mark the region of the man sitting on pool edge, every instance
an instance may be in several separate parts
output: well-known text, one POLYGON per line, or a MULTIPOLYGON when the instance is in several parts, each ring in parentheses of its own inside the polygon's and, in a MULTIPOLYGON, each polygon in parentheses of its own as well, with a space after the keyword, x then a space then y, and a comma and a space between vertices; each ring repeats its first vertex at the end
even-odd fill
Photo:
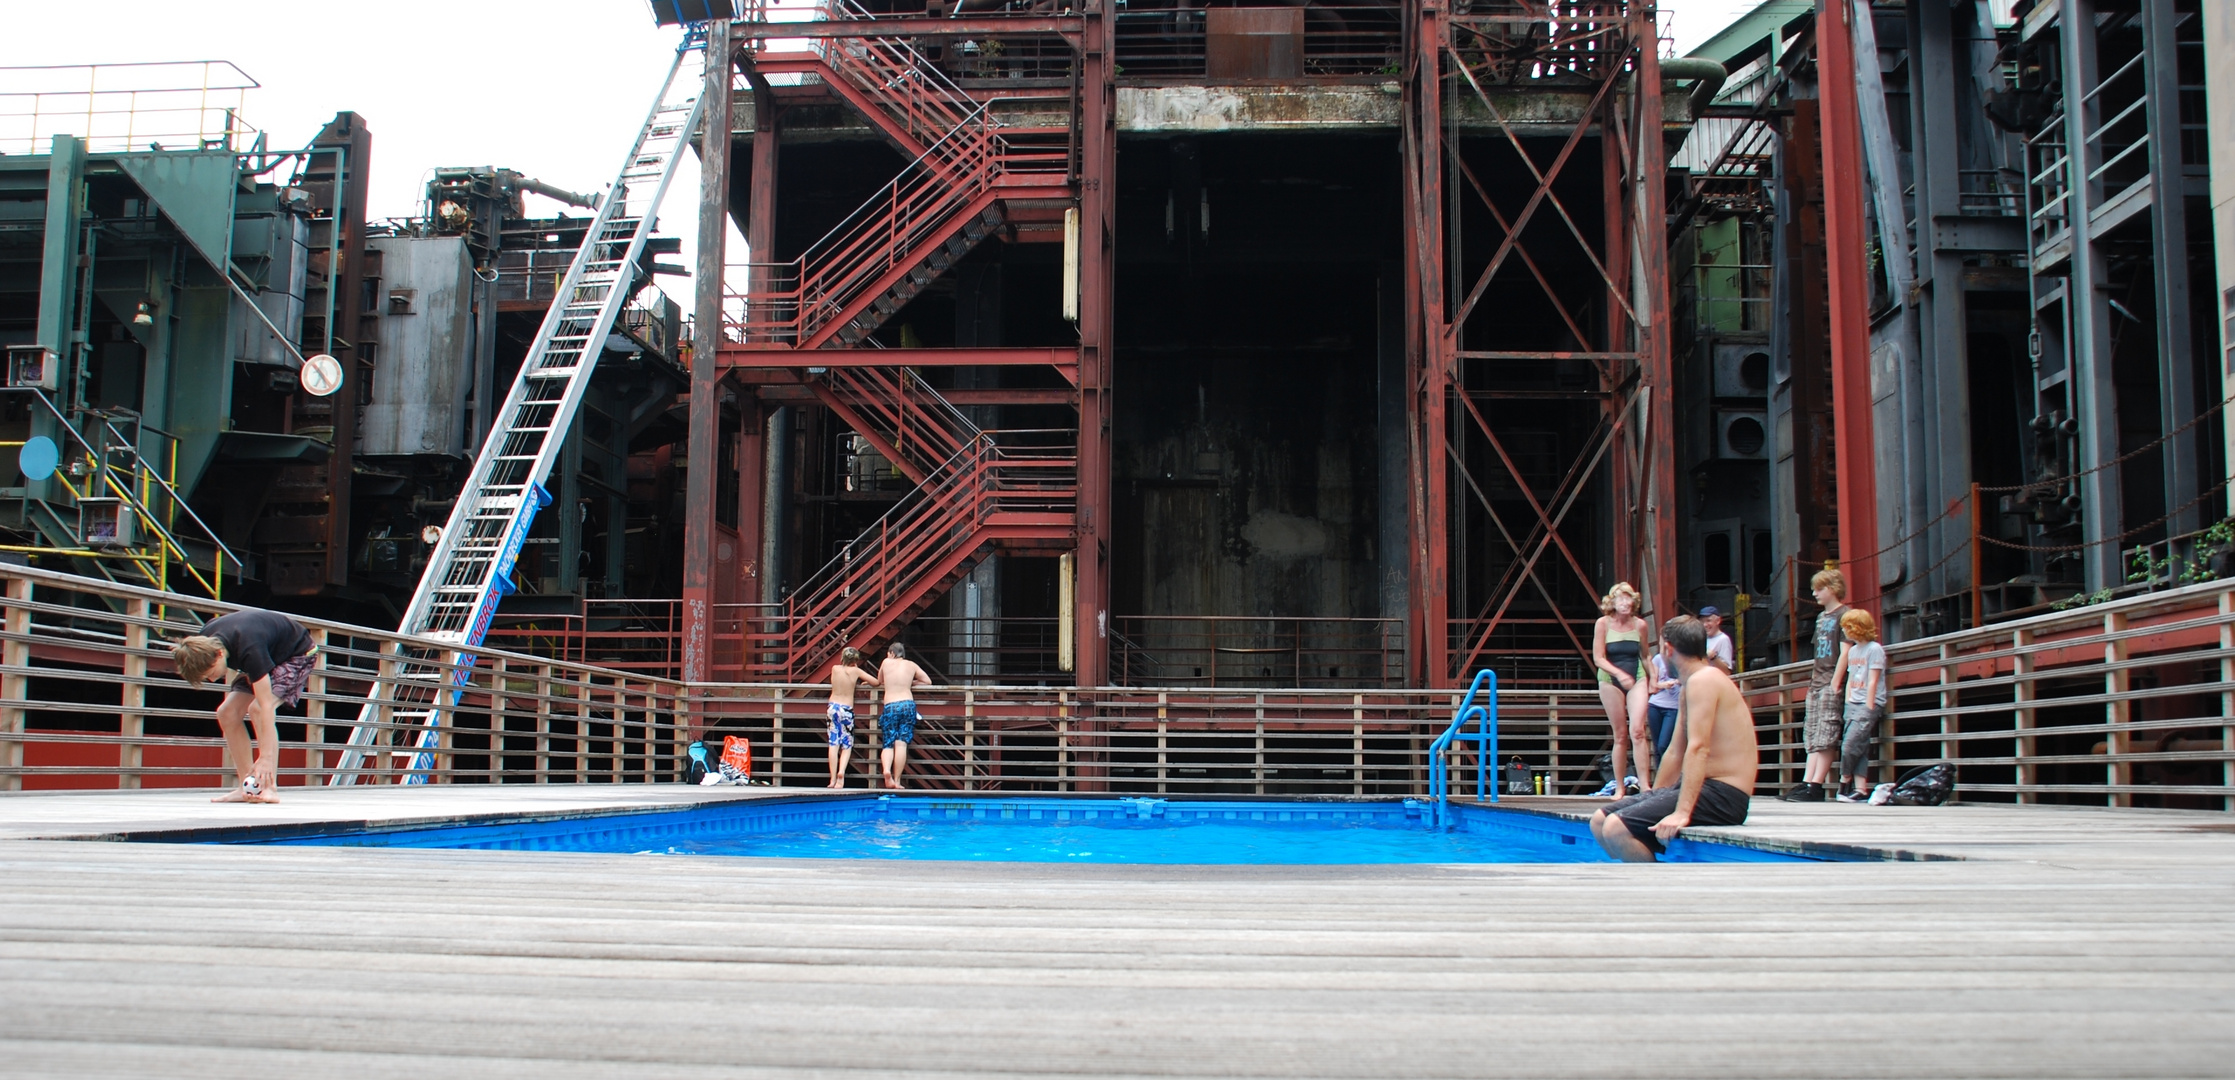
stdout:
POLYGON ((1609 855, 1627 862, 1654 862, 1666 849, 1664 843, 1691 825, 1735 825, 1744 823, 1757 774, 1758 748, 1752 715, 1731 678, 1708 660, 1706 627, 1696 618, 1681 615, 1665 624, 1662 638, 1672 647, 1677 675, 1682 684, 1677 731, 1659 778, 1678 777, 1676 783, 1616 801, 1593 814, 1591 829, 1609 855), (1672 762, 1679 762, 1675 773, 1666 771, 1672 762))

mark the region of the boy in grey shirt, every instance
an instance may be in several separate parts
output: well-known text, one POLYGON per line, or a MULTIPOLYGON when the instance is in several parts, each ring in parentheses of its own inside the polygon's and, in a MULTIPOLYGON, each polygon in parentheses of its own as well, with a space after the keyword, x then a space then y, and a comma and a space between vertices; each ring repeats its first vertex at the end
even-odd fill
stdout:
POLYGON ((1872 790, 1868 777, 1871 743, 1885 714, 1888 697, 1885 651, 1878 639, 1878 627, 1869 612, 1851 608, 1840 617, 1840 625, 1850 643, 1846 650, 1847 673, 1841 751, 1841 787, 1846 790, 1838 796, 1839 801, 1849 803, 1869 802, 1872 790))

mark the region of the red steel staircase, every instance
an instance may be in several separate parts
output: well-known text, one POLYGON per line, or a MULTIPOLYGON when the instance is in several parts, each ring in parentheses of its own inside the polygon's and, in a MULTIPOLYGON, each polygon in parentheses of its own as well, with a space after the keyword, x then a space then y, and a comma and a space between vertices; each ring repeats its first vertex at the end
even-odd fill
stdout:
POLYGON ((784 628, 785 677, 790 681, 815 681, 844 647, 866 648, 889 637, 949 590, 982 558, 997 551, 1068 550, 1072 545, 1078 474, 1069 432, 1055 433, 1066 445, 1039 447, 1023 444, 1032 432, 1001 432, 977 434, 873 526, 850 543, 786 598, 784 628))
MULTIPOLYGON (((1067 143, 1006 137, 984 103, 971 98, 904 40, 895 37, 821 38, 810 52, 758 54, 753 63, 763 75, 810 74, 857 109, 912 161, 858 210, 791 261, 749 263, 757 288, 737 329, 748 348, 813 349, 831 345, 862 346, 873 331, 937 277, 1007 222, 1014 203, 1068 202, 1074 198, 1067 143)), ((876 21, 845 0, 831 0, 825 14, 832 19, 858 18, 873 35, 876 21)))
POLYGON ((1075 204, 1068 132, 1004 132, 986 104, 963 91, 901 37, 879 31, 877 19, 847 0, 824 0, 821 19, 862 23, 863 37, 818 37, 807 52, 758 52, 751 61, 762 76, 805 75, 857 109, 910 162, 866 203, 791 261, 748 263, 751 291, 729 335, 762 366, 794 369, 816 399, 918 485, 868 530, 849 543, 786 597, 781 622, 749 635, 754 677, 816 681, 845 646, 868 648, 895 635, 991 553, 1068 551, 1076 545, 1077 456, 1074 432, 985 432, 903 365, 817 363, 819 349, 875 350, 872 333, 981 242, 1019 218, 1040 218, 1075 204))

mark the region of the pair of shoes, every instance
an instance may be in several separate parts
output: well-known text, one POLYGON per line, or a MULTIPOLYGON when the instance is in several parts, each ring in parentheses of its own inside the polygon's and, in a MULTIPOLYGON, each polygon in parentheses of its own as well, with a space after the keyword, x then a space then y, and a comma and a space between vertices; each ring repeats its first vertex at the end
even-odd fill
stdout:
POLYGON ((1825 800, 1825 790, 1822 784, 1805 782, 1793 786, 1780 797, 1780 801, 1795 802, 1821 802, 1825 800))
POLYGON ((1623 779, 1622 788, 1624 795, 1634 795, 1642 792, 1642 786, 1636 776, 1628 776, 1623 779))
POLYGON ((1841 793, 1836 798, 1837 802, 1852 804, 1866 804, 1870 802, 1872 797, 1869 792, 1858 790, 1841 793))
POLYGON ((1617 796, 1617 786, 1613 781, 1609 781, 1605 786, 1593 793, 1591 797, 1600 798, 1617 796))

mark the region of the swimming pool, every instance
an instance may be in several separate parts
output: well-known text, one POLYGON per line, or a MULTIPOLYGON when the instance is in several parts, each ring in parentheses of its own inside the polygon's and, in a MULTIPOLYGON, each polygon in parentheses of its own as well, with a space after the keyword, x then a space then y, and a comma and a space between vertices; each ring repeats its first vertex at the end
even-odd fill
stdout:
MULTIPOLYGON (((1223 801, 1140 798, 867 796, 739 800, 681 810, 392 830, 368 830, 247 840, 268 844, 497 849, 687 855, 1072 863, 1189 864, 1566 863, 1608 861, 1582 822, 1540 814, 1458 804, 1450 831, 1430 828, 1420 801, 1223 801)), ((1796 856, 1728 844, 1680 839, 1672 843, 1666 861, 1812 861, 1796 856)))

